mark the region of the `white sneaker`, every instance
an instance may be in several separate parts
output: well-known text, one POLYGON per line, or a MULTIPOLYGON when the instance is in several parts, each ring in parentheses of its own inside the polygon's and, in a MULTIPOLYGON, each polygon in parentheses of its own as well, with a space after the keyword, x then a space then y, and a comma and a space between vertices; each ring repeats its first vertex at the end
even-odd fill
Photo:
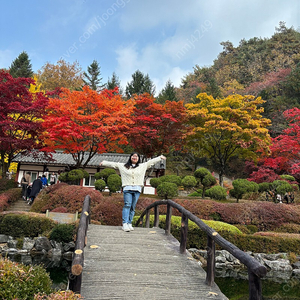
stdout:
POLYGON ((122 230, 126 232, 129 232, 130 230, 130 229, 127 223, 123 223, 122 230))
POLYGON ((133 224, 128 224, 128 227, 130 231, 134 231, 134 229, 132 225, 133 224))

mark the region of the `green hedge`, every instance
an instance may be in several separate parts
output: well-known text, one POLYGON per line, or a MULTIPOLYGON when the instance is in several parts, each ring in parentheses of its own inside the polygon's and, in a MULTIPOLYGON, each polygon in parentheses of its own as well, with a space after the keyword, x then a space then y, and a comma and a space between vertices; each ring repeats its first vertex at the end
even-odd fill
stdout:
MULTIPOLYGON (((242 231, 235 226, 222 222, 201 220, 215 230, 224 238, 239 248, 244 251, 251 251, 257 253, 266 253, 293 252, 296 254, 300 254, 300 239, 294 238, 262 236, 242 233, 242 231)), ((199 228, 193 221, 189 221, 187 244, 187 248, 207 249, 207 234, 199 228)), ((172 216, 171 231, 172 235, 178 240, 180 241, 181 217, 172 216)), ((159 218, 160 220, 159 227, 164 229, 166 216, 162 214, 159 218)), ((150 215, 150 226, 153 226, 154 220, 154 216, 150 215)), ((134 224, 137 220, 138 216, 134 216, 134 224)), ((221 249, 221 247, 216 244, 216 249, 221 249)), ((252 228, 248 228, 249 232, 250 232, 252 228)))
POLYGON ((43 234, 51 231, 55 227, 57 223, 50 219, 43 216, 35 216, 28 214, 4 214, 0 216, 0 233, 12 236, 16 238, 19 237, 36 237, 43 234))

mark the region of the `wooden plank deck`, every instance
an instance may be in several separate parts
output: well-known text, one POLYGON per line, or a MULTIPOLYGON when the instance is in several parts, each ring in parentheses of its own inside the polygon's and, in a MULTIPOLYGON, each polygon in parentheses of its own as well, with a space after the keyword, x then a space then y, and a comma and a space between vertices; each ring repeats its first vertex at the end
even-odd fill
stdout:
POLYGON ((165 235, 163 230, 159 228, 136 228, 131 232, 123 232, 120 226, 104 226, 90 224, 87 235, 87 244, 84 251, 84 266, 82 276, 82 283, 81 294, 85 300, 104 299, 108 300, 119 299, 159 300, 164 299, 212 299, 223 300, 228 299, 219 289, 216 285, 210 287, 205 284, 206 273, 188 252, 184 254, 179 254, 179 243, 174 237, 165 235))

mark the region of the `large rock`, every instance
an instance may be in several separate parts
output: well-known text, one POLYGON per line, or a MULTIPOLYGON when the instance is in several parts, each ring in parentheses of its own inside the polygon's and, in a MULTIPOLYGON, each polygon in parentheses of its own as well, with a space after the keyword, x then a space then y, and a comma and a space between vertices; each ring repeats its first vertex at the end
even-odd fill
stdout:
POLYGON ((50 241, 49 242, 48 238, 44 237, 38 237, 35 242, 34 247, 37 251, 48 251, 53 248, 52 247, 50 241))
POLYGON ((8 236, 4 234, 0 234, 0 243, 6 243, 8 240, 8 236))
POLYGON ((23 241, 23 245, 22 249, 25 250, 29 251, 34 247, 35 241, 32 239, 28 237, 24 237, 23 241))

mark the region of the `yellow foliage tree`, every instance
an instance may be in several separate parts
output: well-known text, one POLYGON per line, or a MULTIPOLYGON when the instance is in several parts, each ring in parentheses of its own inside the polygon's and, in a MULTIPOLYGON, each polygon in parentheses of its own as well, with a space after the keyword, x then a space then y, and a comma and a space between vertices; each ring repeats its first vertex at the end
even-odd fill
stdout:
POLYGON ((71 64, 66 62, 65 60, 61 59, 55 64, 46 63, 37 73, 37 80, 41 85, 41 89, 48 91, 52 91, 56 89, 62 87, 67 88, 72 91, 75 90, 80 90, 84 84, 82 77, 81 67, 77 61, 71 64))
POLYGON ((223 185, 223 179, 229 160, 234 156, 255 160, 261 155, 268 154, 271 141, 267 128, 270 124, 270 120, 262 117, 263 108, 258 108, 264 101, 260 97, 256 98, 253 96, 244 96, 236 94, 220 99, 215 99, 205 93, 202 93, 197 96, 199 103, 186 105, 190 128, 186 138, 188 148, 196 155, 210 159, 218 169, 220 185, 223 185))

